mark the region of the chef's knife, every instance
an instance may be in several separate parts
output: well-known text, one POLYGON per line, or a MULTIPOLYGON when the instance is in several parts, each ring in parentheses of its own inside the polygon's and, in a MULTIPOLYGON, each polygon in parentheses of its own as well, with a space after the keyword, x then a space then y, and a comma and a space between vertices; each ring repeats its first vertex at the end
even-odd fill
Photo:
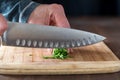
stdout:
POLYGON ((53 26, 39 25, 23 23, 16 23, 8 22, 8 28, 1 37, 1 41, 0 44, 10 46, 28 47, 41 48, 68 48, 84 46, 93 44, 104 40, 106 38, 102 36, 94 33, 84 31, 80 30, 64 28, 57 27, 53 26))

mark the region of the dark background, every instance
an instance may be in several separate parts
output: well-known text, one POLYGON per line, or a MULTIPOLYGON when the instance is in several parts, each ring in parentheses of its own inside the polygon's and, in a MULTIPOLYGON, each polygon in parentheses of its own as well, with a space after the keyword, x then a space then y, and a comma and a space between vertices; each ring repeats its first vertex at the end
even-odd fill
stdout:
POLYGON ((33 0, 42 4, 48 4, 55 3, 62 4, 64 8, 67 15, 68 16, 120 16, 120 0, 33 0))

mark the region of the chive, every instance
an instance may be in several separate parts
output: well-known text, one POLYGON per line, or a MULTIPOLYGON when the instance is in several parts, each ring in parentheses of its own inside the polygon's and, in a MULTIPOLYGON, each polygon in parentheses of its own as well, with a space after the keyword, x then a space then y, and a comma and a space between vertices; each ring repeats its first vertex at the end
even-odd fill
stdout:
POLYGON ((43 56, 45 57, 42 58, 46 59, 64 59, 68 58, 68 54, 67 49, 63 48, 57 48, 53 49, 52 57, 43 56))

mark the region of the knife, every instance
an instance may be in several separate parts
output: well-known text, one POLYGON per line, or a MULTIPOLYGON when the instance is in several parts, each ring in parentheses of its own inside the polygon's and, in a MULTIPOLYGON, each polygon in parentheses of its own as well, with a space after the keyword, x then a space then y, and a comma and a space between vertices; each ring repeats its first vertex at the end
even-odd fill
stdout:
POLYGON ((25 47, 42 48, 67 48, 78 47, 94 44, 102 41, 106 38, 102 36, 97 34, 85 31, 74 29, 63 28, 52 26, 40 25, 24 23, 8 22, 8 28, 3 34, 0 39, 1 41, 0 40, 0 45, 12 46, 25 47))

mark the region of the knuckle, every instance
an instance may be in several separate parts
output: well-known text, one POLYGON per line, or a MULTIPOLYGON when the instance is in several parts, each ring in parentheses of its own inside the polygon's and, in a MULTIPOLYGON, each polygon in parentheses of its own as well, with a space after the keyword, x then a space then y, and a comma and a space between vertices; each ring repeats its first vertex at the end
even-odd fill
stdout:
POLYGON ((35 22, 30 18, 27 22, 27 23, 32 24, 35 22))
POLYGON ((28 20, 28 23, 33 23, 33 21, 32 20, 28 20))
POLYGON ((56 9, 57 10, 62 9, 63 11, 63 6, 60 4, 59 4, 53 3, 55 4, 51 4, 52 9, 56 9))

